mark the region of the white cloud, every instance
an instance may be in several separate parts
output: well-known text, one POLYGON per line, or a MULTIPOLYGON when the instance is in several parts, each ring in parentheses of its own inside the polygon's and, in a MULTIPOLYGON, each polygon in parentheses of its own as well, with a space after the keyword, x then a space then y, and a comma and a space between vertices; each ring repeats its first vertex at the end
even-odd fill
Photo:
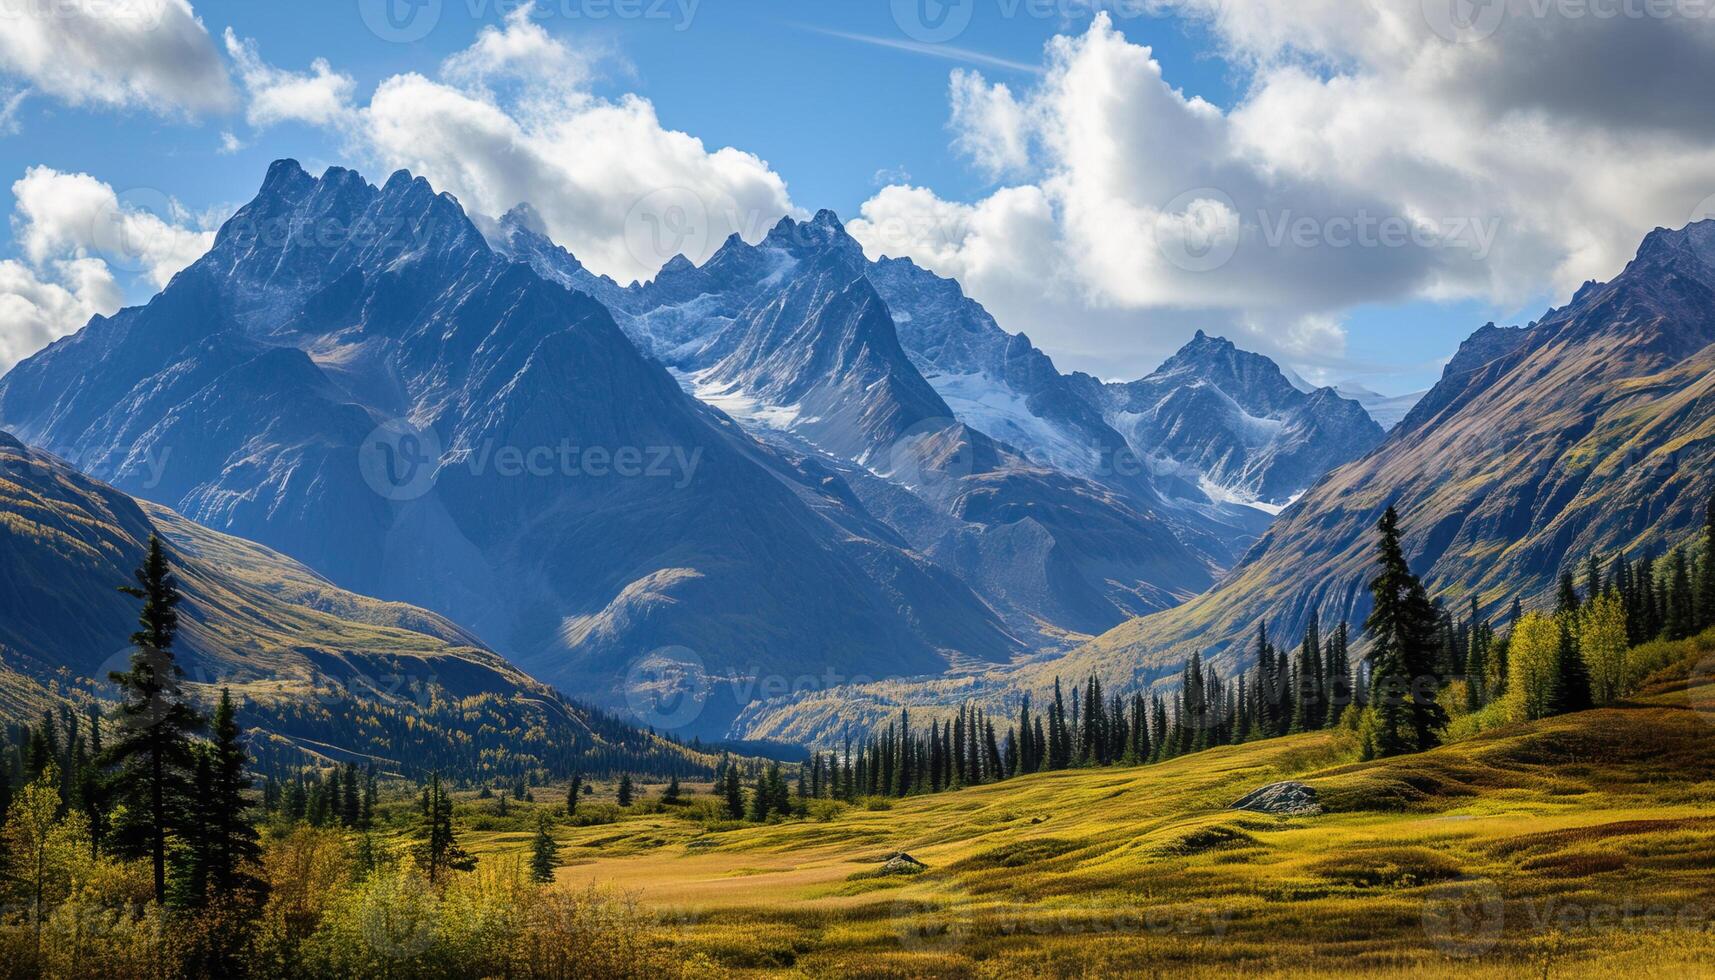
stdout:
POLYGON ((447 58, 442 65, 442 76, 450 82, 490 94, 492 89, 510 83, 521 83, 529 88, 531 99, 564 99, 582 90, 592 75, 592 58, 553 38, 535 19, 534 2, 521 5, 507 14, 503 27, 484 26, 472 46, 447 58))
POLYGON ((30 263, 41 269, 58 259, 97 256, 122 270, 143 273, 155 287, 164 286, 172 276, 205 253, 212 244, 215 231, 192 226, 196 222, 172 200, 146 188, 127 192, 124 200, 107 184, 85 173, 64 173, 42 166, 32 167, 11 187, 17 204, 13 219, 14 239, 30 263))
POLYGON ((263 128, 283 122, 294 121, 317 126, 328 126, 344 122, 349 116, 355 83, 351 77, 334 72, 326 59, 315 59, 308 73, 296 73, 275 68, 264 62, 254 41, 239 39, 229 27, 225 33, 225 47, 238 68, 240 79, 248 97, 246 116, 252 126, 263 128))
MULTIPOLYGON (((1715 19, 1567 18, 1556 4, 1507 0, 1506 21, 1492 37, 1467 43, 1445 42, 1432 27, 1434 0, 1150 0, 1152 8, 1206 19, 1227 58, 1251 76, 1239 103, 1225 111, 1175 88, 1147 47, 1129 41, 1104 14, 1083 34, 1050 41, 1042 83, 1017 92, 962 71, 952 78, 953 143, 984 173, 1024 177, 1039 198, 1034 220, 1010 237, 937 233, 899 249, 942 273, 955 275, 1011 329, 1024 329, 1053 352, 1088 351, 1123 313, 1132 325, 1131 349, 1165 353, 1180 341, 1186 319, 1247 335, 1256 347, 1313 369, 1343 359, 1343 313, 1361 304, 1475 298, 1506 305, 1615 274, 1651 227, 1686 223, 1694 205, 1715 190, 1715 106, 1705 96, 1715 78, 1715 19), (1009 282, 1006 271, 1032 265, 1075 285, 1050 304, 1009 282)), ((947 228, 946 216, 1008 209, 1027 189, 1013 186, 974 204, 951 203, 922 188, 884 188, 862 210, 897 227, 947 228)), ((872 252, 888 244, 877 220, 851 226, 872 252)))
POLYGON ((35 91, 75 106, 91 105, 118 108, 139 108, 167 115, 192 114, 226 109, 234 101, 230 81, 208 34, 187 0, 57 0, 53 2, 13 1, 0 14, 0 72, 23 80, 35 91))
POLYGON ((9 92, 0 91, 0 136, 16 135, 21 128, 17 118, 23 103, 29 93, 27 88, 9 92))
MULTIPOLYGON (((382 80, 366 106, 325 114, 327 124, 348 136, 352 155, 372 160, 381 170, 408 169, 454 195, 478 214, 497 215, 525 201, 535 206, 553 239, 570 249, 590 268, 624 281, 650 277, 679 249, 702 262, 733 232, 757 241, 781 216, 794 212, 784 181, 760 158, 733 148, 710 149, 694 136, 663 127, 650 101, 636 96, 597 98, 583 89, 591 59, 546 33, 524 7, 510 15, 502 26, 485 28, 469 48, 446 59, 437 78, 409 72, 382 80)), ((255 60, 242 74, 271 78, 289 75, 255 60)), ((233 39, 234 49, 254 56, 254 46, 233 39)))
POLYGON ((222 155, 230 155, 239 152, 245 148, 246 144, 231 131, 223 131, 217 151, 222 155))
POLYGON ((1030 164, 1030 139, 1031 125, 1024 107, 1019 104, 1006 84, 989 85, 976 71, 956 70, 951 73, 950 85, 952 113, 950 125, 955 134, 954 145, 993 179, 1026 172, 1030 164))
POLYGON ((148 190, 117 194, 112 187, 88 175, 35 166, 11 186, 16 205, 12 220, 13 235, 23 259, 0 260, 0 373, 52 341, 79 330, 92 316, 116 313, 126 292, 119 277, 136 275, 156 290, 207 250, 215 236, 204 221, 190 217, 172 201, 148 190))
POLYGON ((75 332, 95 315, 110 315, 118 310, 123 295, 105 265, 98 259, 89 258, 53 263, 48 278, 19 260, 0 260, 0 338, 0 375, 9 370, 14 364, 57 339, 75 332))

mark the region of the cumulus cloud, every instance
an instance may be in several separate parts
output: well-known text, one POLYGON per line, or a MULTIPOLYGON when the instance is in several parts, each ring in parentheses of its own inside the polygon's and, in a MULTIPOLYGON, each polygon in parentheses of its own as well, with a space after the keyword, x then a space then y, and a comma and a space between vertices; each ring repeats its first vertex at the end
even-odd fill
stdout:
POLYGON ((254 41, 239 39, 229 27, 224 38, 227 51, 238 69, 239 77, 247 96, 246 118, 252 126, 263 128, 283 122, 294 121, 319 126, 327 126, 344 122, 350 113, 355 82, 351 77, 335 72, 326 59, 316 59, 306 74, 278 69, 264 62, 254 41))
POLYGON ((123 294, 103 261, 93 258, 54 262, 46 274, 16 259, 0 260, 0 336, 0 375, 9 370, 14 364, 57 339, 73 333, 95 315, 110 315, 118 310, 123 294))
POLYGON ((142 109, 168 115, 195 114, 226 109, 234 102, 231 84, 210 37, 187 0, 64 0, 60 2, 14 2, 6 4, 0 38, 0 72, 21 80, 35 91, 71 105, 142 109))
POLYGON ((125 292, 121 277, 137 276, 156 289, 210 248, 214 232, 169 199, 145 190, 122 194, 88 174, 60 172, 47 167, 34 167, 11 186, 16 204, 12 219, 13 236, 23 258, 0 261, 0 373, 43 346, 82 327, 95 314, 109 315, 119 310, 125 292))
POLYGON ((96 256, 124 271, 142 272, 155 287, 165 286, 172 276, 205 253, 214 241, 214 231, 191 226, 196 221, 171 200, 151 190, 129 191, 125 201, 111 186, 85 173, 65 173, 41 166, 31 168, 11 188, 17 203, 13 219, 14 239, 27 259, 40 269, 59 258, 96 256))
POLYGON ((1006 324, 1059 351, 1089 349, 1091 331, 1128 315, 1134 340, 1163 354, 1180 341, 1185 319, 1246 335, 1257 347, 1309 368, 1336 366, 1343 358, 1342 314, 1361 304, 1473 298, 1508 304, 1615 274, 1652 226, 1685 224, 1695 204, 1715 191, 1715 106, 1704 97, 1715 74, 1715 19, 1566 17, 1561 5, 1505 0, 1503 23, 1478 36, 1462 35, 1436 18, 1437 0, 1150 0, 1151 9, 1205 20, 1224 55, 1250 78, 1239 102, 1225 111, 1174 87, 1150 52, 1099 14, 1085 33, 1049 42, 1041 84, 1017 93, 963 70, 952 77, 951 116, 955 144, 985 175, 1009 174, 1040 196, 1030 241, 940 231, 899 246, 871 215, 899 227, 964 228, 944 217, 1003 207, 1023 190, 1012 186, 973 204, 949 202, 922 188, 886 188, 876 195, 852 229, 873 254, 897 247, 937 271, 956 276, 1006 324), (1066 302, 1047 304, 1009 285, 1002 271, 1031 261, 1067 278, 1066 302))
MULTIPOLYGON (((700 263, 733 232, 757 241, 781 216, 794 212, 784 180, 757 156, 732 148, 711 149, 693 135, 663 127, 651 102, 640 97, 598 98, 585 89, 592 58, 544 32, 527 4, 511 13, 502 25, 486 27, 469 48, 446 59, 435 77, 410 72, 382 80, 365 106, 326 115, 349 138, 352 155, 371 160, 382 170, 408 169, 458 197, 471 210, 493 216, 526 202, 535 206, 550 236, 595 270, 623 281, 653 276, 677 251, 700 263)), ((243 76, 313 78, 333 75, 331 69, 304 76, 282 72, 258 61, 243 68, 243 76)), ((233 39, 235 50, 255 54, 253 45, 233 39)))
POLYGON ((954 145, 992 178, 997 179, 1026 171, 1030 162, 1029 146, 1031 127, 1025 111, 1005 84, 988 85, 979 73, 955 69, 950 80, 951 119, 950 126, 955 134, 954 145))

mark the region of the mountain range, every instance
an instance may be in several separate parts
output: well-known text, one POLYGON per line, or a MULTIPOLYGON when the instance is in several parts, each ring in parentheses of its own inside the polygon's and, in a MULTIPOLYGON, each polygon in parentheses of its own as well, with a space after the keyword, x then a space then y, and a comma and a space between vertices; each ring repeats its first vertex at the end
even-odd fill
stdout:
POLYGON ((403 171, 377 187, 338 167, 317 178, 282 160, 204 254, 146 305, 96 319, 0 378, 0 425, 93 477, 207 527, 284 554, 344 590, 433 611, 545 682, 617 709, 667 661, 692 676, 703 704, 687 731, 723 735, 766 678, 813 678, 820 684, 989 670, 1049 653, 1204 592, 1255 541, 1275 511, 1327 468, 1368 453, 1381 431, 1335 392, 1295 392, 1271 363, 1201 336, 1154 377, 1123 387, 1060 371, 1024 336, 1007 334, 956 284, 900 259, 869 260, 831 212, 782 222, 754 246, 735 236, 701 266, 675 258, 652 281, 624 286, 595 275, 544 236, 528 207, 479 223, 453 199, 403 171))

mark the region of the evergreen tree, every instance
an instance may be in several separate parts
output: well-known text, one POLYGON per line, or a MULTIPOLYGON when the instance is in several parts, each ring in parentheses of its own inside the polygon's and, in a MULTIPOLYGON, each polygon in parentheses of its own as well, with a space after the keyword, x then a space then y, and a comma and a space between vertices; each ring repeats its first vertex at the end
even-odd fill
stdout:
POLYGON ((343 783, 341 795, 341 821, 345 827, 356 828, 361 820, 362 800, 358 768, 355 763, 348 763, 343 769, 343 783))
POLYGON ((1298 656, 1293 714, 1288 731, 1301 733, 1322 728, 1321 712, 1323 701, 1321 690, 1323 671, 1318 611, 1312 609, 1298 656))
POLYGON ((753 821, 760 823, 767 821, 772 811, 772 793, 769 775, 767 771, 758 772, 756 785, 752 795, 750 816, 753 821))
POLYGON ((1704 548, 1699 579, 1699 596, 1697 606, 1697 627, 1700 631, 1715 627, 1715 494, 1712 494, 1707 507, 1703 538, 1704 548))
POLYGON ((1490 634, 1488 625, 1480 620, 1478 599, 1474 594, 1471 598, 1470 618, 1468 626, 1469 636, 1467 643, 1468 654, 1465 668, 1466 690, 1466 709, 1474 712, 1488 702, 1487 688, 1488 682, 1490 634))
POLYGON ((634 787, 632 779, 629 773, 622 773, 617 787, 617 802, 620 807, 630 807, 634 800, 634 787))
POLYGON ((551 833, 549 821, 546 812, 538 815, 538 826, 533 842, 530 864, 532 880, 540 884, 547 884, 553 882, 558 864, 558 845, 551 833))
POLYGON ((741 820, 745 817, 745 803, 740 776, 737 765, 729 765, 724 775, 724 783, 723 787, 727 814, 730 819, 741 820))
POLYGON ((1343 620, 1336 628, 1325 657, 1326 678, 1324 686, 1327 709, 1324 719, 1325 727, 1333 727, 1338 724, 1346 707, 1352 703, 1354 694, 1349 648, 1349 626, 1343 620))
POLYGON ((262 852, 247 793, 255 784, 246 770, 250 760, 242 741, 242 732, 236 720, 235 709, 229 690, 223 689, 213 720, 211 745, 206 753, 209 770, 207 804, 201 832, 205 835, 208 854, 207 887, 209 893, 218 898, 241 896, 258 901, 266 892, 266 884, 250 871, 260 865, 262 852))
POLYGON ((1562 572, 1559 580, 1556 613, 1563 616, 1576 614, 1580 606, 1580 601, 1575 587, 1573 573, 1568 570, 1562 572))
POLYGON ((567 817, 575 817, 583 786, 583 776, 581 772, 575 772, 572 776, 568 789, 566 803, 567 817))
POLYGON ((162 542, 151 535, 147 559, 136 573, 137 584, 120 590, 143 601, 138 630, 130 637, 134 651, 128 671, 110 675, 123 692, 116 738, 104 755, 104 763, 114 770, 109 787, 112 801, 120 807, 123 817, 108 835, 114 852, 123 857, 148 857, 152 864, 155 901, 165 903, 167 896, 166 870, 169 839, 188 824, 192 786, 190 780, 196 763, 191 736, 202 727, 202 719, 187 703, 179 686, 180 670, 172 653, 179 626, 176 608, 182 600, 162 542))
POLYGON ((1671 553, 1665 620, 1663 631, 1668 639, 1681 640, 1691 636, 1695 630, 1695 601, 1692 590, 1687 558, 1683 548, 1677 548, 1671 553))
POLYGON ((1378 524, 1380 574, 1371 584, 1373 607, 1364 627, 1373 644, 1370 655, 1372 674, 1370 698, 1376 717, 1374 752, 1378 757, 1433 748, 1447 720, 1445 710, 1437 703, 1433 670, 1436 647, 1437 614, 1420 581, 1411 571, 1402 552, 1397 511, 1390 505, 1378 524))
POLYGON ((169 853, 168 891, 172 905, 180 908, 195 909, 203 907, 209 898, 211 869, 213 860, 209 826, 218 818, 212 807, 212 774, 211 753, 206 743, 192 743, 193 763, 190 794, 187 801, 186 822, 169 853))
POLYGON ((453 802, 441 785, 440 775, 436 773, 431 776, 429 784, 425 789, 426 809, 420 840, 414 851, 415 858, 432 884, 437 883, 448 871, 469 871, 475 867, 476 859, 463 850, 458 843, 453 816, 453 802))
POLYGON ((666 789, 663 794, 662 803, 668 805, 677 805, 681 803, 681 789, 677 775, 675 774, 670 777, 670 781, 666 789))
POLYGON ((1559 633, 1556 660, 1556 680, 1551 708, 1553 713, 1565 713, 1586 710, 1592 706, 1591 680, 1586 663, 1579 650, 1573 630, 1574 617, 1561 616, 1558 623, 1559 633))

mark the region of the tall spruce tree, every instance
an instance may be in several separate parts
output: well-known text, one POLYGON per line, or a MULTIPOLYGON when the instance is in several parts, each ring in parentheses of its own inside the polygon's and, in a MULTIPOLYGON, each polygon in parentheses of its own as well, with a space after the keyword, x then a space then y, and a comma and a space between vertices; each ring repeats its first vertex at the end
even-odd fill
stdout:
POLYGON ((722 787, 728 819, 741 820, 745 817, 745 802, 740 774, 736 764, 729 764, 725 772, 722 787))
POLYGON ((196 764, 192 736, 202 728, 203 720, 186 701, 179 683, 182 673, 172 652, 179 626, 177 609, 182 599, 163 544, 158 537, 151 536, 145 562, 136 572, 136 585, 122 587, 121 592, 143 601, 138 630, 130 638, 134 649, 128 671, 110 674, 122 696, 114 742, 104 753, 103 764, 113 770, 108 791, 121 816, 109 834, 110 847, 120 856, 150 859, 153 873, 153 893, 157 902, 166 903, 168 842, 177 833, 188 828, 192 794, 191 780, 196 764))
POLYGON ((1679 640, 1687 638, 1695 632, 1695 601, 1691 584, 1688 560, 1684 548, 1676 548, 1669 558, 1669 574, 1666 599, 1666 613, 1663 631, 1668 639, 1679 640))
POLYGON ((1586 710, 1593 705, 1590 675, 1584 659, 1579 650, 1573 628, 1573 617, 1558 616, 1559 636, 1555 663, 1556 677, 1551 702, 1551 713, 1565 713, 1586 710))
POLYGON ((1289 730, 1298 733, 1320 729, 1322 725, 1324 667, 1322 660, 1319 617, 1314 607, 1310 613, 1306 631, 1299 650, 1295 684, 1294 709, 1289 730))
POLYGON ((1580 600, 1575 586, 1573 572, 1567 569, 1561 573, 1557 598, 1556 612, 1560 615, 1575 615, 1580 607, 1580 600))
POLYGON ((1333 727, 1339 724, 1345 708, 1352 703, 1354 692, 1349 647, 1349 626, 1343 621, 1338 624, 1327 648, 1325 659, 1326 679, 1324 685, 1327 708, 1324 719, 1324 727, 1333 727))
POLYGON ((546 812, 538 815, 538 825, 532 844, 532 851, 530 863, 531 877, 534 882, 541 884, 551 883, 555 876, 555 870, 558 866, 558 845, 551 832, 548 818, 546 812))
POLYGON ((420 840, 414 850, 415 859, 432 884, 437 883, 450 871, 469 871, 475 867, 476 858, 464 851, 458 843, 451 798, 442 785, 439 774, 435 772, 425 790, 425 809, 420 840))
POLYGON ((1374 751, 1379 757, 1433 748, 1448 717, 1438 701, 1434 670, 1438 616, 1420 580, 1412 573, 1403 553, 1397 511, 1390 505, 1378 523, 1380 572, 1371 585, 1373 607, 1363 629, 1372 638, 1370 700, 1376 715, 1374 751))
POLYGON ((229 690, 224 688, 212 721, 212 741, 207 752, 210 771, 208 803, 202 829, 207 838, 208 860, 207 889, 216 898, 242 897, 257 901, 266 893, 267 885, 251 871, 260 866, 262 855, 259 834, 251 816, 252 807, 247 795, 254 783, 247 770, 250 760, 242 741, 242 733, 229 690))

